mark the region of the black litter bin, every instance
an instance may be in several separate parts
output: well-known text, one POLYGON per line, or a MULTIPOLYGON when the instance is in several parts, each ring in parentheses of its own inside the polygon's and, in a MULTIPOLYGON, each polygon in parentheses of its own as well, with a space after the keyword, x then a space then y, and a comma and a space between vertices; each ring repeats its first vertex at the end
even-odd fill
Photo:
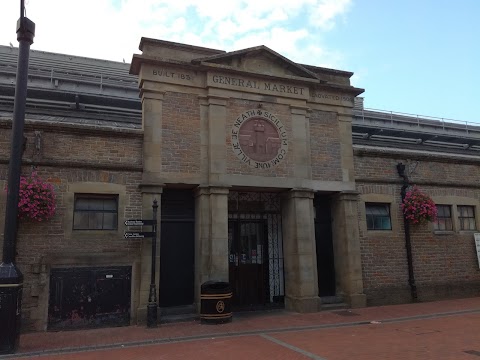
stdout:
POLYGON ((13 263, 0 263, 0 354, 10 354, 15 352, 18 348, 20 332, 21 306, 23 283, 23 276, 13 263))
POLYGON ((212 281, 207 281, 201 285, 201 312, 200 317, 202 323, 218 324, 223 323, 230 322, 232 319, 231 303, 232 299, 232 290, 230 285, 228 282, 212 281))

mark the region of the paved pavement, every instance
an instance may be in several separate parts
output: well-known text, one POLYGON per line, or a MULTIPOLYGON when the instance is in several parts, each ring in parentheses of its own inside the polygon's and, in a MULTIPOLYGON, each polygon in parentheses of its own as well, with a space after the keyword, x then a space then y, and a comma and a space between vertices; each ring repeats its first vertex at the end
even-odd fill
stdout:
POLYGON ((139 326, 75 331, 25 334, 21 336, 18 354, 0 356, 0 360, 13 358, 26 359, 78 360, 89 359, 114 360, 131 359, 139 360, 148 359, 327 359, 451 359, 480 360, 480 297, 467 299, 344 310, 327 311, 311 314, 300 314, 282 311, 235 316, 232 323, 220 325, 203 325, 196 321, 161 325, 154 330, 139 326))

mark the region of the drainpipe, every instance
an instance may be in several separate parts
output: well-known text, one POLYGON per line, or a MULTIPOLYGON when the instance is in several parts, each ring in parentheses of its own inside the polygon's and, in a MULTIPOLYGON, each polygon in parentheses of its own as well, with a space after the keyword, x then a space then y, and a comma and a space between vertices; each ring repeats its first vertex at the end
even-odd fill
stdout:
MULTIPOLYGON (((412 301, 415 302, 417 301, 417 290, 415 280, 413 265, 412 253, 410 233, 410 224, 406 217, 402 211, 403 215, 404 224, 405 240, 405 245, 407 253, 407 258, 409 278, 409 282, 411 293, 412 301)), ((401 190, 401 198, 403 203, 406 195, 406 191, 410 184, 408 177, 405 173, 405 165, 400 162, 397 165, 397 171, 399 176, 403 178, 403 184, 401 190)))

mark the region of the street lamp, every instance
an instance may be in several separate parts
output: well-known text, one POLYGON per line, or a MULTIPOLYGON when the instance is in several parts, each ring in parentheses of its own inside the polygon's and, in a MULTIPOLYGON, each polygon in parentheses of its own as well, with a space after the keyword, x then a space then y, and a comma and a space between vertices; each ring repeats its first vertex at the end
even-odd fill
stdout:
POLYGON ((155 274, 156 268, 156 253, 157 231, 157 221, 158 203, 156 199, 154 199, 152 207, 153 211, 153 235, 152 239, 151 260, 151 279, 149 295, 147 309, 147 327, 152 328, 157 326, 157 303, 155 274))
MULTIPOLYGON (((418 297, 417 294, 417 290, 414 273, 411 241, 410 234, 410 225, 409 221, 406 217, 405 213, 403 213, 404 226, 405 240, 405 246, 407 254, 407 261, 409 278, 408 281, 410 286, 412 302, 416 302, 418 297)), ((406 171, 406 166, 401 162, 397 164, 397 171, 399 176, 403 179, 403 183, 401 189, 401 199, 403 204, 406 195, 407 189, 410 185, 410 182, 408 176, 405 171, 406 171)))
POLYGON ((27 91, 28 69, 30 46, 33 42, 35 30, 35 24, 24 16, 25 11, 24 0, 20 0, 20 17, 17 22, 16 34, 19 44, 13 119, 12 124, 12 136, 7 189, 7 197, 4 232, 3 257, 0 267, 0 354, 13 353, 18 348, 19 338, 23 281, 23 275, 15 264, 17 229, 17 222, 19 190, 23 147, 23 134, 27 91))

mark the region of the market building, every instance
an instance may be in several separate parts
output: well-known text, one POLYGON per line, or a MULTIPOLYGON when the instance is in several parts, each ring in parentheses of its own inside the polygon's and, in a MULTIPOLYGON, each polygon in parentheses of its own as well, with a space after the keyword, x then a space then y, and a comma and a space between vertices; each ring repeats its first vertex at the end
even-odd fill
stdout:
MULTIPOLYGON (((234 311, 280 308, 301 312, 313 312, 337 306, 355 307, 412 301, 412 278, 407 259, 400 192, 403 183, 396 166, 402 162, 410 181, 434 198, 442 215, 437 222, 411 228, 412 266, 418 301, 480 294, 480 274, 474 239, 479 222, 480 128, 474 125, 363 109, 360 89, 349 85, 352 73, 295 63, 264 46, 229 52, 145 38, 140 42, 141 55, 134 55, 131 64, 31 51, 23 165, 25 175, 34 171, 56 187, 58 212, 50 222, 20 224, 16 260, 25 277, 22 314, 24 330, 48 330, 94 326, 123 325, 145 322, 151 271, 151 238, 124 237, 126 219, 151 219, 153 200, 159 201, 159 241, 156 272, 160 318, 175 314, 198 314, 201 284, 209 280, 227 281, 232 285, 234 311)), ((17 52, 16 48, 0 47, 0 187, 6 185, 17 52)), ((4 217, 5 193, 0 191, 0 218, 4 217)))

